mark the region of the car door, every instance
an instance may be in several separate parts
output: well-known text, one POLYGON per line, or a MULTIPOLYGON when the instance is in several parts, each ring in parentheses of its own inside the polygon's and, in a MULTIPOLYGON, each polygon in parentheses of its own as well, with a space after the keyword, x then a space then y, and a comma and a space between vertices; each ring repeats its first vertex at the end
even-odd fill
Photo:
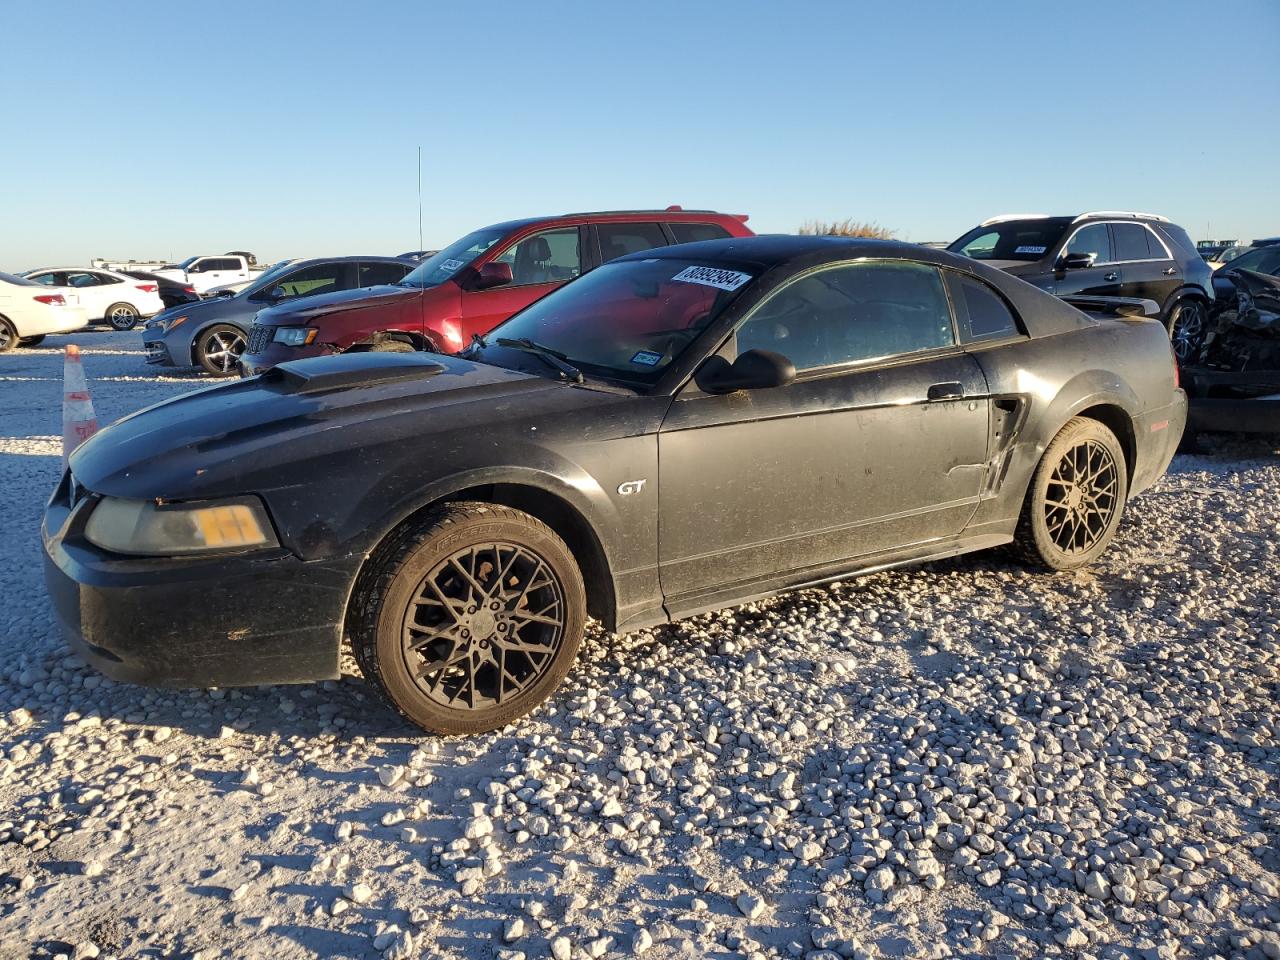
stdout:
POLYGON ((659 433, 660 577, 671 610, 697 608, 699 598, 750 593, 748 584, 792 579, 921 542, 958 536, 975 509, 984 475, 988 433, 987 384, 976 361, 957 347, 951 313, 937 267, 891 260, 827 265, 785 284, 744 318, 720 352, 729 361, 747 349, 766 349, 786 355, 797 366, 797 380, 784 387, 723 395, 704 394, 691 381, 676 397, 659 433))
POLYGON ((1113 262, 1112 241, 1108 223, 1102 222, 1085 224, 1077 228, 1067 241, 1059 255, 1054 281, 1048 291, 1058 296, 1077 295, 1106 296, 1120 296, 1122 273, 1120 265, 1113 262), (1091 266, 1068 268, 1064 266, 1065 258, 1071 254, 1087 254, 1093 257, 1091 266))
POLYGON ((462 337, 465 343, 475 333, 483 334, 516 312, 567 281, 580 275, 583 270, 583 227, 559 227, 526 234, 519 237, 493 256, 479 262, 503 262, 512 268, 512 283, 484 290, 464 289, 461 294, 462 337))
POLYGON ((1163 308, 1168 299, 1181 285, 1180 272, 1171 253, 1151 229, 1142 223, 1117 223, 1112 224, 1112 234, 1115 245, 1114 258, 1120 263, 1123 274, 1120 296, 1150 299, 1163 308))
POLYGON ((67 285, 76 290, 88 317, 92 319, 98 319, 104 317, 108 307, 117 301, 113 296, 112 284, 104 282, 106 278, 92 271, 67 271, 66 276, 67 285))

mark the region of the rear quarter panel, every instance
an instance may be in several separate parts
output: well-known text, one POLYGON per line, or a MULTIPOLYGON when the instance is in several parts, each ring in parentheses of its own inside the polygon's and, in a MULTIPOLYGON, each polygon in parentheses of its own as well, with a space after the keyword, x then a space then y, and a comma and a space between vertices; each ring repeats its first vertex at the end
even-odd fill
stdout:
POLYGON ((1175 386, 1172 353, 1164 326, 1153 320, 1093 321, 1080 315, 1086 321, 1075 329, 973 351, 986 377, 997 410, 1005 405, 1018 411, 1002 443, 1007 444, 1002 464, 1003 478, 980 507, 973 523, 978 527, 989 525, 1002 530, 1016 522, 1030 479, 1048 444, 1071 418, 1092 408, 1106 407, 1123 412, 1116 429, 1130 466, 1130 497, 1149 486, 1164 472, 1179 440, 1185 420, 1186 398, 1175 386))

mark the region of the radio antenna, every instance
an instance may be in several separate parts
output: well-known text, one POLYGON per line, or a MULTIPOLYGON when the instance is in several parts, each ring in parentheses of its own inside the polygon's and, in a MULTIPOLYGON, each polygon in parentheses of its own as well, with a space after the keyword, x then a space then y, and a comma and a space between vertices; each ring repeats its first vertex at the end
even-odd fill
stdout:
POLYGON ((424 249, 423 244, 423 212, 422 189, 422 148, 420 144, 418 147, 417 170, 418 186, 418 223, 419 239, 418 250, 424 249))

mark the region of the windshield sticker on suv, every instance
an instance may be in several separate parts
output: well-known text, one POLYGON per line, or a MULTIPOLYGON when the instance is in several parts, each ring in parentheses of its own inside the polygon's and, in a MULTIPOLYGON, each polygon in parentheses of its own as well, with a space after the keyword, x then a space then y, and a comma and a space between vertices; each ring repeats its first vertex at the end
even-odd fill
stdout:
POLYGON ((1040 255, 1044 254, 1047 248, 1045 246, 1023 245, 1016 248, 1014 253, 1021 254, 1036 254, 1040 255))
POLYGON ((464 265, 463 261, 455 259, 447 259, 440 264, 441 269, 452 272, 458 270, 464 265))
POLYGON ((675 281, 693 283, 715 287, 727 291, 735 291, 751 279, 751 275, 735 271, 701 266, 690 266, 671 279, 675 281))
POLYGON ((630 362, 652 367, 658 365, 662 359, 662 355, 655 352, 642 350, 633 355, 630 362))

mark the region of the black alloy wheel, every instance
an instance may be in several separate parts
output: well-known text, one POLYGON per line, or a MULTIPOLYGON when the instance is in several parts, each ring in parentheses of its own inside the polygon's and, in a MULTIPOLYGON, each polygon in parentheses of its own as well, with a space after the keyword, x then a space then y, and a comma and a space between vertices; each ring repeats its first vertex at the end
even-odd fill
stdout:
POLYGON ((570 669, 581 642, 586 619, 585 587, 576 560, 563 540, 540 520, 507 506, 472 502, 448 504, 392 534, 373 557, 358 586, 349 624, 353 650, 365 676, 379 685, 387 700, 408 719, 428 731, 446 734, 481 733, 504 726, 532 710, 556 689, 570 669))
POLYGON ((1044 506, 1046 527, 1055 544, 1064 552, 1073 556, 1092 550, 1104 535, 1118 506, 1118 472, 1110 451, 1101 443, 1091 438, 1085 438, 1067 450, 1051 472, 1044 506))
POLYGON ((1120 443, 1112 431, 1096 420, 1078 417, 1068 422, 1047 448, 1031 480, 1014 539, 1015 550, 1029 563, 1055 570, 1072 570, 1086 565, 1098 558, 1111 542, 1122 518, 1128 487, 1127 466, 1120 443))
POLYGON ((565 634, 566 616, 563 589, 541 558, 519 544, 495 541, 468 546, 441 560, 423 580, 403 617, 402 650, 408 668, 425 697, 445 707, 475 710, 499 705, 531 687, 553 661, 565 634))

